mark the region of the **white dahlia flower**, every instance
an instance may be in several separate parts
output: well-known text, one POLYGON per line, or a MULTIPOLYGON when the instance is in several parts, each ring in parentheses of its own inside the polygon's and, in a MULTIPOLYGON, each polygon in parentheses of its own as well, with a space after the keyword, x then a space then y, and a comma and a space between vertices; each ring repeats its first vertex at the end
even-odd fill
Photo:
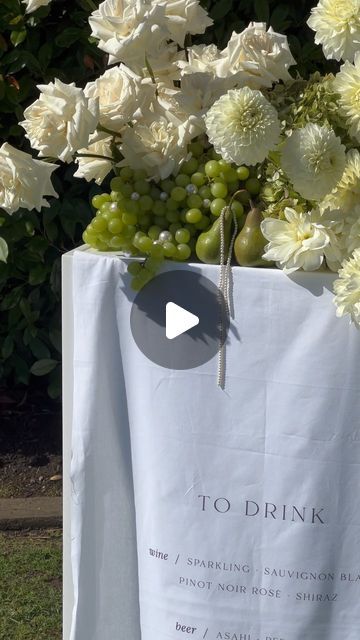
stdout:
POLYGON ((354 250, 360 248, 360 205, 356 209, 357 218, 355 220, 351 220, 349 224, 345 229, 344 237, 344 241, 346 248, 347 257, 351 256, 354 250))
POLYGON ((340 209, 344 215, 353 215, 356 208, 360 201, 360 152, 356 149, 351 149, 346 156, 346 162, 344 171, 336 187, 324 200, 322 204, 322 208, 329 207, 335 209, 340 209))
POLYGON ((359 48, 360 42, 360 0, 320 0, 317 6, 312 9, 310 17, 307 23, 311 29, 316 32, 315 39, 316 44, 322 44, 324 54, 327 59, 344 60, 348 60, 353 61, 356 52, 359 48))
POLYGON ((345 149, 340 140, 335 134, 333 130, 325 126, 310 123, 303 128, 294 131, 290 137, 284 143, 281 162, 282 168, 289 178, 295 189, 300 195, 309 200, 319 201, 334 188, 341 177, 344 170, 346 160, 345 149))
POLYGON ((4 143, 0 149, 0 207, 10 214, 16 211, 20 208, 25 208, 29 210, 35 209, 39 212, 42 207, 49 207, 48 203, 44 198, 48 196, 58 197, 51 183, 51 176, 57 165, 42 161, 33 159, 31 155, 23 152, 15 148, 8 143, 4 143))
POLYGON ((113 168, 113 164, 112 160, 94 156, 104 156, 108 158, 112 158, 111 145, 112 137, 105 134, 94 134, 90 139, 90 143, 87 148, 79 149, 78 154, 87 154, 82 157, 76 157, 75 161, 78 165, 78 170, 74 173, 74 177, 83 178, 87 181, 93 180, 100 185, 113 168))
POLYGON ((74 83, 64 84, 58 79, 46 85, 37 85, 41 92, 40 97, 24 111, 25 120, 19 123, 24 129, 32 147, 38 150, 40 156, 54 157, 69 163, 78 149, 87 146, 90 136, 96 129, 99 116, 98 99, 87 98, 82 89, 76 87, 74 83))
POLYGON ((334 89, 340 96, 340 105, 343 116, 347 119, 347 123, 349 127, 349 133, 360 143, 360 52, 356 52, 354 65, 347 61, 342 66, 333 83, 334 89))
POLYGON ((254 165, 263 161, 279 141, 280 133, 280 124, 276 110, 267 100, 260 91, 251 89, 247 87, 230 90, 218 100, 209 110, 205 117, 205 121, 208 138, 218 153, 226 160, 237 164, 254 165))
POLYGON ((302 213, 288 207, 284 211, 286 220, 267 218, 261 222, 261 230, 264 236, 269 242, 265 247, 263 259, 276 262, 277 266, 289 274, 299 269, 307 271, 313 271, 320 268, 325 258, 329 257, 329 262, 334 263, 334 257, 337 253, 336 240, 336 235, 332 233, 332 229, 337 223, 338 212, 332 212, 332 217, 323 218, 318 210, 302 213))
POLYGON ((339 278, 334 283, 334 291, 335 295, 334 302, 337 308, 336 315, 339 317, 349 314, 352 321, 360 328, 360 249, 356 249, 351 258, 343 262, 342 267, 339 272, 339 278))

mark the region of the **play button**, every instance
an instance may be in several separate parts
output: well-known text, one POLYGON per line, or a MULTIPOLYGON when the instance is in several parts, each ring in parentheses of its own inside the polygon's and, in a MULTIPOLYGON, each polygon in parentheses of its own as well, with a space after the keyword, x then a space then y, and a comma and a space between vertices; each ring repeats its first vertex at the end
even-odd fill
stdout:
POLYGON ((199 318, 173 302, 166 303, 166 337, 171 340, 184 333, 198 324, 199 324, 199 318))
POLYGON ((137 346, 147 358, 156 364, 166 368, 180 370, 195 368, 207 362, 217 354, 220 346, 225 341, 229 326, 229 319, 224 311, 225 305, 223 297, 216 285, 197 270, 172 269, 158 275, 146 285, 136 296, 132 305, 130 321, 132 334, 137 346))

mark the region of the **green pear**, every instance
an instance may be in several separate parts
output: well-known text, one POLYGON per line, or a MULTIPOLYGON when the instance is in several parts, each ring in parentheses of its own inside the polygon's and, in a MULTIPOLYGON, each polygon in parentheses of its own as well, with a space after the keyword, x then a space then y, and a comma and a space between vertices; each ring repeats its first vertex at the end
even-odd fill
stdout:
POLYGON ((242 266, 252 267, 259 266, 270 266, 269 262, 262 259, 264 248, 267 242, 262 233, 260 227, 261 222, 263 219, 260 209, 253 207, 247 215, 244 226, 238 235, 235 241, 234 248, 235 257, 238 264, 242 266))
MULTIPOLYGON (((219 217, 207 231, 200 234, 197 240, 196 247, 196 254, 199 260, 207 264, 220 264, 221 227, 221 218, 219 217)), ((232 214, 228 209, 225 214, 224 230, 225 250, 225 260, 227 259, 232 223, 232 214)))

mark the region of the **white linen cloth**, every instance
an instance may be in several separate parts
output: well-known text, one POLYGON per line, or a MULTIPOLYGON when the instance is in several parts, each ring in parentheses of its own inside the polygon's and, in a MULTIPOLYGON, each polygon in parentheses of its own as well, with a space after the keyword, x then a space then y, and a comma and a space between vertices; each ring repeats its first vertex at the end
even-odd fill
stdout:
MULTIPOLYGON (((130 331, 129 318, 133 296, 126 273, 126 260, 80 250, 75 253, 73 271, 74 321, 74 404, 72 454, 72 561, 75 596, 71 640, 174 640, 188 637, 212 640, 358 640, 360 631, 360 520, 359 497, 360 475, 360 333, 345 319, 337 319, 332 301, 332 273, 298 273, 289 278, 279 270, 232 268, 234 316, 226 348, 226 390, 216 387, 217 359, 189 371, 167 370, 148 361, 137 348, 130 331)), ((217 266, 172 264, 165 268, 195 269, 216 283, 220 272, 217 266)))

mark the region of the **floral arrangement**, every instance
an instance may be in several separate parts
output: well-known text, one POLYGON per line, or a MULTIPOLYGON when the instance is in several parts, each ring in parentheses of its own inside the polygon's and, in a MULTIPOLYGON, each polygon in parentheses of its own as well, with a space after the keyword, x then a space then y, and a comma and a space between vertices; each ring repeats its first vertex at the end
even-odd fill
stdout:
MULTIPOLYGON (((0 206, 10 214, 21 207, 40 210, 55 193, 50 179, 59 161, 77 163, 76 176, 100 184, 110 181, 110 190, 94 197, 92 203, 97 213, 83 234, 84 242, 100 251, 119 251, 145 258, 129 264, 133 287, 139 291, 156 272, 163 259, 186 261, 195 256, 203 262, 218 264, 225 256, 243 266, 276 266, 288 273, 326 269, 340 273, 334 287, 338 316, 347 315, 360 326, 360 0, 320 0, 307 21, 315 33, 315 42, 322 45, 325 57, 339 62, 338 74, 323 76, 316 74, 306 80, 295 74, 295 63, 285 36, 260 23, 251 23, 242 33, 233 33, 223 51, 213 45, 192 45, 191 36, 203 33, 213 22, 197 0, 105 0, 88 16, 92 34, 100 49, 108 55, 109 69, 83 89, 58 80, 39 86, 40 97, 25 110, 22 125, 38 160, 6 143, 0 149, 0 206)), ((52 0, 24 0, 28 14, 52 0)), ((6 246, 0 237, 0 255, 6 261, 6 246)))

